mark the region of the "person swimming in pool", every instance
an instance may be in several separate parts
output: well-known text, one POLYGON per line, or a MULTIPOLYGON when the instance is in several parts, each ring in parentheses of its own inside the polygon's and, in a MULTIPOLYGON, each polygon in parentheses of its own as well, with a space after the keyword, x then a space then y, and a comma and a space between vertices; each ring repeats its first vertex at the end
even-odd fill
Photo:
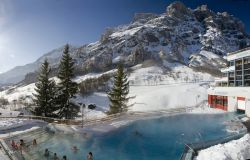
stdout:
POLYGON ((37 143, 36 138, 35 140, 34 138, 32 143, 34 147, 35 145, 36 147, 37 143))
POLYGON ((14 140, 12 140, 11 144, 12 148, 16 150, 17 148, 18 150, 18 145, 16 144, 14 140))
POLYGON ((66 155, 64 155, 62 160, 67 160, 67 159, 66 155))
POLYGON ((49 152, 48 148, 46 148, 44 154, 45 157, 49 157, 49 152))
POLYGON ((77 152, 79 149, 78 150, 77 146, 74 145, 71 149, 74 151, 72 152, 77 152))
POLYGON ((26 146, 25 147, 25 143, 23 139, 20 139, 20 143, 18 147, 20 151, 20 152, 22 156, 22 151, 24 150, 26 146))
POLYGON ((89 152, 87 156, 87 160, 93 160, 93 156, 92 152, 89 152))
POLYGON ((25 147, 25 143, 23 139, 20 139, 20 146, 25 147))
POLYGON ((57 153, 54 153, 53 160, 59 160, 59 156, 58 158, 57 153))
POLYGON ((139 137, 143 137, 143 136, 140 132, 136 130, 134 133, 135 135, 139 137))

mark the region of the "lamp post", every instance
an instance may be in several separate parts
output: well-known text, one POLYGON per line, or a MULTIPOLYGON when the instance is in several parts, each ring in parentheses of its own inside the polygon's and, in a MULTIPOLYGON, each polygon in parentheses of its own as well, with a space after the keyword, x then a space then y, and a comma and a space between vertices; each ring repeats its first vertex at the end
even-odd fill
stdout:
POLYGON ((84 122, 83 118, 84 114, 83 116, 83 105, 85 108, 85 104, 82 104, 81 106, 81 110, 82 122, 81 121, 82 125, 82 129, 83 127, 83 120, 84 122))

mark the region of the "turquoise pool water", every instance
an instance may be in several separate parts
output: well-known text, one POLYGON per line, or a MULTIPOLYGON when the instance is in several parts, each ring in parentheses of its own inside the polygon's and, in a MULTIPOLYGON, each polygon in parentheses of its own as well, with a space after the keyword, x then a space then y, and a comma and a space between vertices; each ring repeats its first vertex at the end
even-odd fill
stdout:
MULTIPOLYGON (((76 135, 58 134, 48 137, 48 139, 34 148, 30 150, 29 154, 35 159, 44 159, 43 154, 46 147, 51 151, 56 153, 61 157, 66 154, 69 160, 85 160, 86 156, 89 151, 93 152, 94 156, 94 160, 169 160, 178 160, 183 150, 183 143, 197 142, 207 140, 215 139, 230 134, 225 131, 224 121, 232 119, 234 115, 228 114, 207 115, 189 114, 175 116, 155 118, 154 119, 140 120, 134 122, 128 125, 101 135, 85 138, 81 135, 76 135), (71 148, 75 144, 80 150, 77 152, 73 152, 71 148)), ((39 142, 39 137, 37 139, 39 142)))

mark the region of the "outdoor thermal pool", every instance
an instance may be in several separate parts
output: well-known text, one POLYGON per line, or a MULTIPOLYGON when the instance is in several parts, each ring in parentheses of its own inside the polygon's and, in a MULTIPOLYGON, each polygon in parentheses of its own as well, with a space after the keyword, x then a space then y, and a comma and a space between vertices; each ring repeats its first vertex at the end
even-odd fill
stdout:
POLYGON ((52 153, 56 152, 61 159, 63 155, 66 155, 69 160, 81 160, 86 159, 86 156, 89 151, 93 152, 95 160, 152 160, 176 160, 180 158, 184 147, 184 143, 198 142, 215 139, 231 134, 234 134, 226 131, 226 126, 225 121, 229 121, 234 118, 233 114, 226 113, 222 114, 209 115, 201 114, 184 114, 150 119, 138 120, 127 125, 100 135, 101 134, 94 135, 66 134, 60 133, 50 134, 46 132, 35 135, 29 135, 27 134, 22 137, 17 137, 20 139, 30 139, 36 137, 38 144, 36 147, 31 147, 27 149, 26 159, 35 159, 39 160, 46 159, 44 156, 44 151, 47 147, 52 153), (73 151, 71 147, 75 145, 79 150, 76 152, 73 151))

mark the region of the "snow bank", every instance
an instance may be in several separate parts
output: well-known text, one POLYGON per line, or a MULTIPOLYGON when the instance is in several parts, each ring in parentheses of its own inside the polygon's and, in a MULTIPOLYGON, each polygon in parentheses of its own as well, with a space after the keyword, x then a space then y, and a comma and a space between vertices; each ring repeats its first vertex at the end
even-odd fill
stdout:
POLYGON ((224 144, 219 144, 214 146, 200 151, 198 155, 195 159, 198 160, 242 160, 249 159, 250 157, 250 135, 248 134, 243 137, 237 140, 234 140, 224 144))
POLYGON ((28 129, 19 131, 15 131, 10 133, 2 134, 0 134, 0 138, 6 138, 8 136, 12 136, 17 135, 23 133, 28 133, 29 132, 37 129, 41 127, 35 126, 33 127, 32 127, 28 129))
POLYGON ((29 126, 39 123, 45 123, 44 121, 38 120, 22 119, 15 118, 11 119, 13 118, 10 118, 6 119, 0 119, 0 131, 3 130, 11 129, 26 125, 31 125, 29 126))
POLYGON ((117 70, 115 69, 102 73, 90 73, 82 76, 78 76, 72 80, 75 81, 76 83, 80 83, 85 80, 91 78, 98 78, 102 76, 102 75, 111 74, 112 74, 117 70))
POLYGON ((18 119, 3 119, 5 120, 0 120, 0 128, 1 130, 4 129, 11 127, 22 125, 24 122, 24 120, 18 119))
POLYGON ((171 68, 171 71, 164 71, 161 67, 155 66, 153 66, 145 68, 139 68, 139 67, 131 73, 129 77, 130 85, 155 85, 166 84, 187 83, 199 81, 213 81, 214 79, 212 76, 206 73, 196 72, 189 68, 189 67, 182 65, 178 63, 170 63, 165 61, 164 64, 167 67, 171 68))
POLYGON ((35 91, 34 89, 35 87, 35 83, 30 84, 25 86, 19 86, 21 87, 14 86, 13 88, 5 90, 5 91, 0 92, 0 97, 2 97, 6 99, 10 102, 14 101, 12 100, 17 100, 22 97, 33 97, 32 93, 36 92, 35 91))

